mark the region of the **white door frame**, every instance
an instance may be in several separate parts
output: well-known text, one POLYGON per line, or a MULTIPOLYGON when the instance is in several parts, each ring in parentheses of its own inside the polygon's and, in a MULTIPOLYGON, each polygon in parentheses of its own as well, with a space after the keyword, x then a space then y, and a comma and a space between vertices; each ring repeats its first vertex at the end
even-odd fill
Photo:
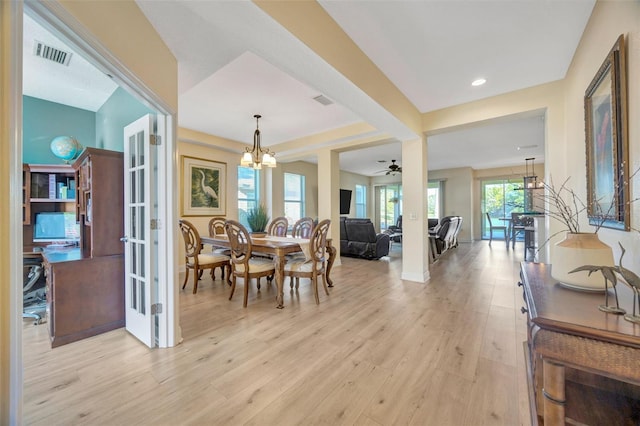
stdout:
MULTIPOLYGON (((1 309, 9 311, 0 317, 0 334, 2 338, 0 345, 9 345, 3 352, 0 367, 0 424, 22 424, 23 375, 22 356, 22 324, 21 313, 23 304, 22 287, 22 246, 22 191, 8 191, 3 198, 9 201, 8 213, 9 219, 9 251, 2 254, 7 254, 9 265, 10 288, 1 293, 9 296, 9 300, 0 299, 1 309)), ((1 153, 8 157, 1 167, 3 172, 8 171, 9 188, 21 187, 22 150, 22 38, 23 7, 21 2, 0 2, 0 19, 2 68, 0 72, 7 78, 0 81, 2 97, 0 101, 4 109, 4 122, 0 124, 3 138, 7 136, 7 141, 2 143, 1 153)))
MULTIPOLYGON (((178 186, 176 176, 177 165, 176 144, 176 112, 121 63, 90 33, 86 31, 81 23, 56 2, 42 2, 27 0, 24 4, 24 10, 34 17, 63 41, 82 54, 95 66, 113 77, 114 81, 143 103, 158 113, 158 133, 163 139, 158 151, 158 185, 167 189, 158 200, 158 211, 161 228, 158 233, 158 257, 167 260, 159 263, 158 297, 165 307, 158 317, 159 337, 159 347, 173 347, 181 341, 177 310, 178 290, 172 283, 178 282, 177 269, 175 264, 174 247, 177 231, 171 224, 176 223, 178 186)), ((12 91, 9 95, 8 126, 13 129, 11 141, 10 179, 18 188, 21 177, 22 149, 22 34, 23 9, 21 2, 2 2, 3 11, 1 17, 3 23, 11 23, 10 28, 3 30, 11 46, 10 66, 16 75, 10 74, 12 91)), ((18 272, 20 255, 11 260, 12 301, 9 313, 14 320, 10 321, 9 340, 10 352, 8 366, 0 366, 0 374, 9 373, 9 395, 0 396, 0 407, 6 407, 9 412, 0 416, 1 421, 8 419, 9 423, 22 424, 23 379, 22 346, 22 324, 15 319, 20 318, 22 287, 18 272)), ((21 216, 21 202, 19 194, 10 196, 11 227, 14 231, 10 239, 10 253, 22 253, 21 216)))

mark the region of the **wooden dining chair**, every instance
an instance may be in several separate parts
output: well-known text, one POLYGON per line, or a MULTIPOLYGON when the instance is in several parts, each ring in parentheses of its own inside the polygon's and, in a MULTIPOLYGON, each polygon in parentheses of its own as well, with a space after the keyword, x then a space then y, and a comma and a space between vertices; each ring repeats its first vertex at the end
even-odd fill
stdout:
MULTIPOLYGON (((212 253, 203 253, 201 240, 198 231, 189 221, 183 219, 179 221, 179 226, 184 240, 185 248, 186 268, 184 281, 182 287, 183 290, 187 283, 189 275, 189 270, 193 269, 194 273, 193 284, 193 294, 197 293, 198 280, 201 278, 202 272, 207 269, 211 269, 213 279, 213 268, 220 267, 230 270, 230 263, 231 259, 229 256, 212 253)), ((227 282, 230 282, 230 272, 227 276, 227 282)))
POLYGON ((229 300, 231 300, 235 290, 237 279, 239 277, 243 279, 244 287, 244 298, 243 307, 247 307, 249 285, 251 279, 255 278, 257 281, 257 288, 260 289, 260 278, 275 275, 275 267, 272 260, 252 256, 252 244, 249 232, 243 225, 236 221, 228 219, 225 223, 225 229, 229 240, 231 251, 231 273, 232 279, 231 290, 229 300))
POLYGON ((299 289, 299 278, 310 278, 315 296, 316 304, 319 304, 318 283, 318 277, 322 276, 325 293, 329 296, 326 277, 326 241, 328 232, 330 225, 330 220, 327 219, 320 222, 314 229, 311 235, 308 259, 304 258, 288 261, 284 267, 284 276, 296 277, 296 289, 299 289))
POLYGON ((268 226, 267 230, 267 234, 273 236, 279 236, 283 237, 287 235, 288 229, 288 221, 286 217, 278 217, 272 220, 268 226))
POLYGON ((489 244, 490 246, 493 238, 493 231, 496 230, 502 230, 504 234, 504 238, 506 246, 508 247, 509 243, 509 237, 508 235, 507 226, 503 225, 494 225, 492 224, 492 220, 489 213, 487 211, 486 215, 489 225, 489 229, 490 235, 489 244))
POLYGON ((314 226, 314 220, 310 217, 304 217, 295 222, 292 228, 292 237, 297 238, 301 238, 310 239, 314 226))
MULTIPOLYGON (((209 236, 214 237, 218 236, 225 235, 225 231, 224 227, 226 219, 223 217, 213 217, 209 222, 208 226, 209 236)), ((216 247, 212 247, 213 254, 230 256, 230 250, 225 247, 216 247)), ((224 280, 225 274, 225 269, 221 267, 222 271, 222 277, 224 280)), ((215 267, 212 271, 212 276, 215 280, 215 267)))
POLYGON ((210 219, 208 226, 209 234, 210 237, 213 237, 225 234, 225 223, 226 219, 223 217, 214 217, 210 219))
MULTIPOLYGON (((294 223, 292 230, 292 237, 297 238, 310 239, 314 226, 314 220, 310 217, 303 217, 294 223)), ((294 253, 286 256, 287 261, 299 260, 300 258, 305 259, 304 253, 294 253)), ((290 277, 290 285, 293 289, 293 277, 290 277)))
POLYGON ((534 219, 532 216, 528 216, 521 213, 513 212, 511 214, 511 221, 510 228, 511 226, 510 239, 512 242, 512 247, 515 248, 515 244, 517 239, 517 236, 521 233, 526 236, 526 230, 534 225, 534 219))

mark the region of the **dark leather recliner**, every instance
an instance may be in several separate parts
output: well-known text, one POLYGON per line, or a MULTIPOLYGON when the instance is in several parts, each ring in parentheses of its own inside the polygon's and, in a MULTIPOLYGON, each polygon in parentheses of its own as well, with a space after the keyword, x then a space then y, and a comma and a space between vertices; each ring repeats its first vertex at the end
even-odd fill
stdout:
POLYGON ((376 233, 374 226, 370 219, 350 218, 340 217, 340 243, 341 255, 371 259, 378 259, 389 254, 389 235, 384 233, 376 233))
POLYGON ((462 223, 462 217, 458 216, 448 216, 442 218, 439 223, 433 230, 428 233, 433 242, 432 249, 435 249, 435 253, 432 253, 432 256, 436 256, 451 248, 457 247, 458 243, 457 236, 460 230, 462 223))

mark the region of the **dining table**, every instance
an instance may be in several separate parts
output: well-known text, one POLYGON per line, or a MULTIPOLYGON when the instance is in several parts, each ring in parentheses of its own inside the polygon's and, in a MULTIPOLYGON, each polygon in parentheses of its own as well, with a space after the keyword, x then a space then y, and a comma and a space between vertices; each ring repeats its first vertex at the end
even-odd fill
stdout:
MULTIPOLYGON (((308 239, 290 237, 262 236, 257 236, 251 235, 252 253, 260 255, 268 255, 274 257, 275 267, 275 279, 277 290, 276 300, 278 309, 284 308, 284 266, 286 262, 286 256, 290 254, 302 252, 306 245, 308 248, 310 240, 308 239)), ((218 235, 214 236, 201 236, 201 244, 211 245, 215 247, 229 248, 230 244, 226 235, 218 235)), ((326 274, 327 283, 329 287, 333 287, 333 283, 330 277, 330 272, 336 257, 336 250, 331 243, 331 239, 327 239, 326 248, 328 255, 326 274)))

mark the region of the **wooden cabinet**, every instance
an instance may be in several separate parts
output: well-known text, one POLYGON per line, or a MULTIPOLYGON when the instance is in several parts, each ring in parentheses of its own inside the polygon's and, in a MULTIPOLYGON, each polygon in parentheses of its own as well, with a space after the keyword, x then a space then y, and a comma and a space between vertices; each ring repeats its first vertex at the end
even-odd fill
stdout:
POLYGON ((120 239, 124 234, 124 174, 123 153, 92 148, 85 148, 83 152, 74 163, 78 183, 77 200, 77 216, 80 224, 81 244, 82 254, 87 257, 94 257, 124 254, 124 244, 120 239))
POLYGON ((122 255, 87 258, 83 257, 80 248, 57 250, 46 250, 43 254, 46 283, 47 311, 47 322, 52 348, 125 326, 124 301, 124 264, 122 255))
POLYGON ((52 348, 124 326, 125 322, 124 302, 124 243, 119 240, 124 234, 124 174, 123 153, 86 147, 73 165, 28 165, 23 168, 24 251, 34 250, 33 237, 34 219, 37 213, 43 211, 61 211, 74 213, 79 226, 80 246, 75 248, 61 247, 41 247, 46 278, 47 312, 48 325, 52 348))
MULTIPOLYGON (((640 328, 617 315, 602 312, 597 307, 604 302, 605 295, 577 291, 564 288, 551 278, 551 266, 537 263, 521 263, 521 284, 523 288, 525 304, 522 311, 527 314, 528 338, 525 347, 532 419, 532 424, 560 425, 565 423, 589 425, 637 425, 640 419, 640 328)), ((621 305, 631 310, 633 294, 627 286, 621 283, 617 287, 621 305)))
POLYGON ((28 164, 23 164, 22 179, 23 184, 22 189, 22 209, 23 225, 30 225, 31 223, 30 195, 31 176, 28 164))

